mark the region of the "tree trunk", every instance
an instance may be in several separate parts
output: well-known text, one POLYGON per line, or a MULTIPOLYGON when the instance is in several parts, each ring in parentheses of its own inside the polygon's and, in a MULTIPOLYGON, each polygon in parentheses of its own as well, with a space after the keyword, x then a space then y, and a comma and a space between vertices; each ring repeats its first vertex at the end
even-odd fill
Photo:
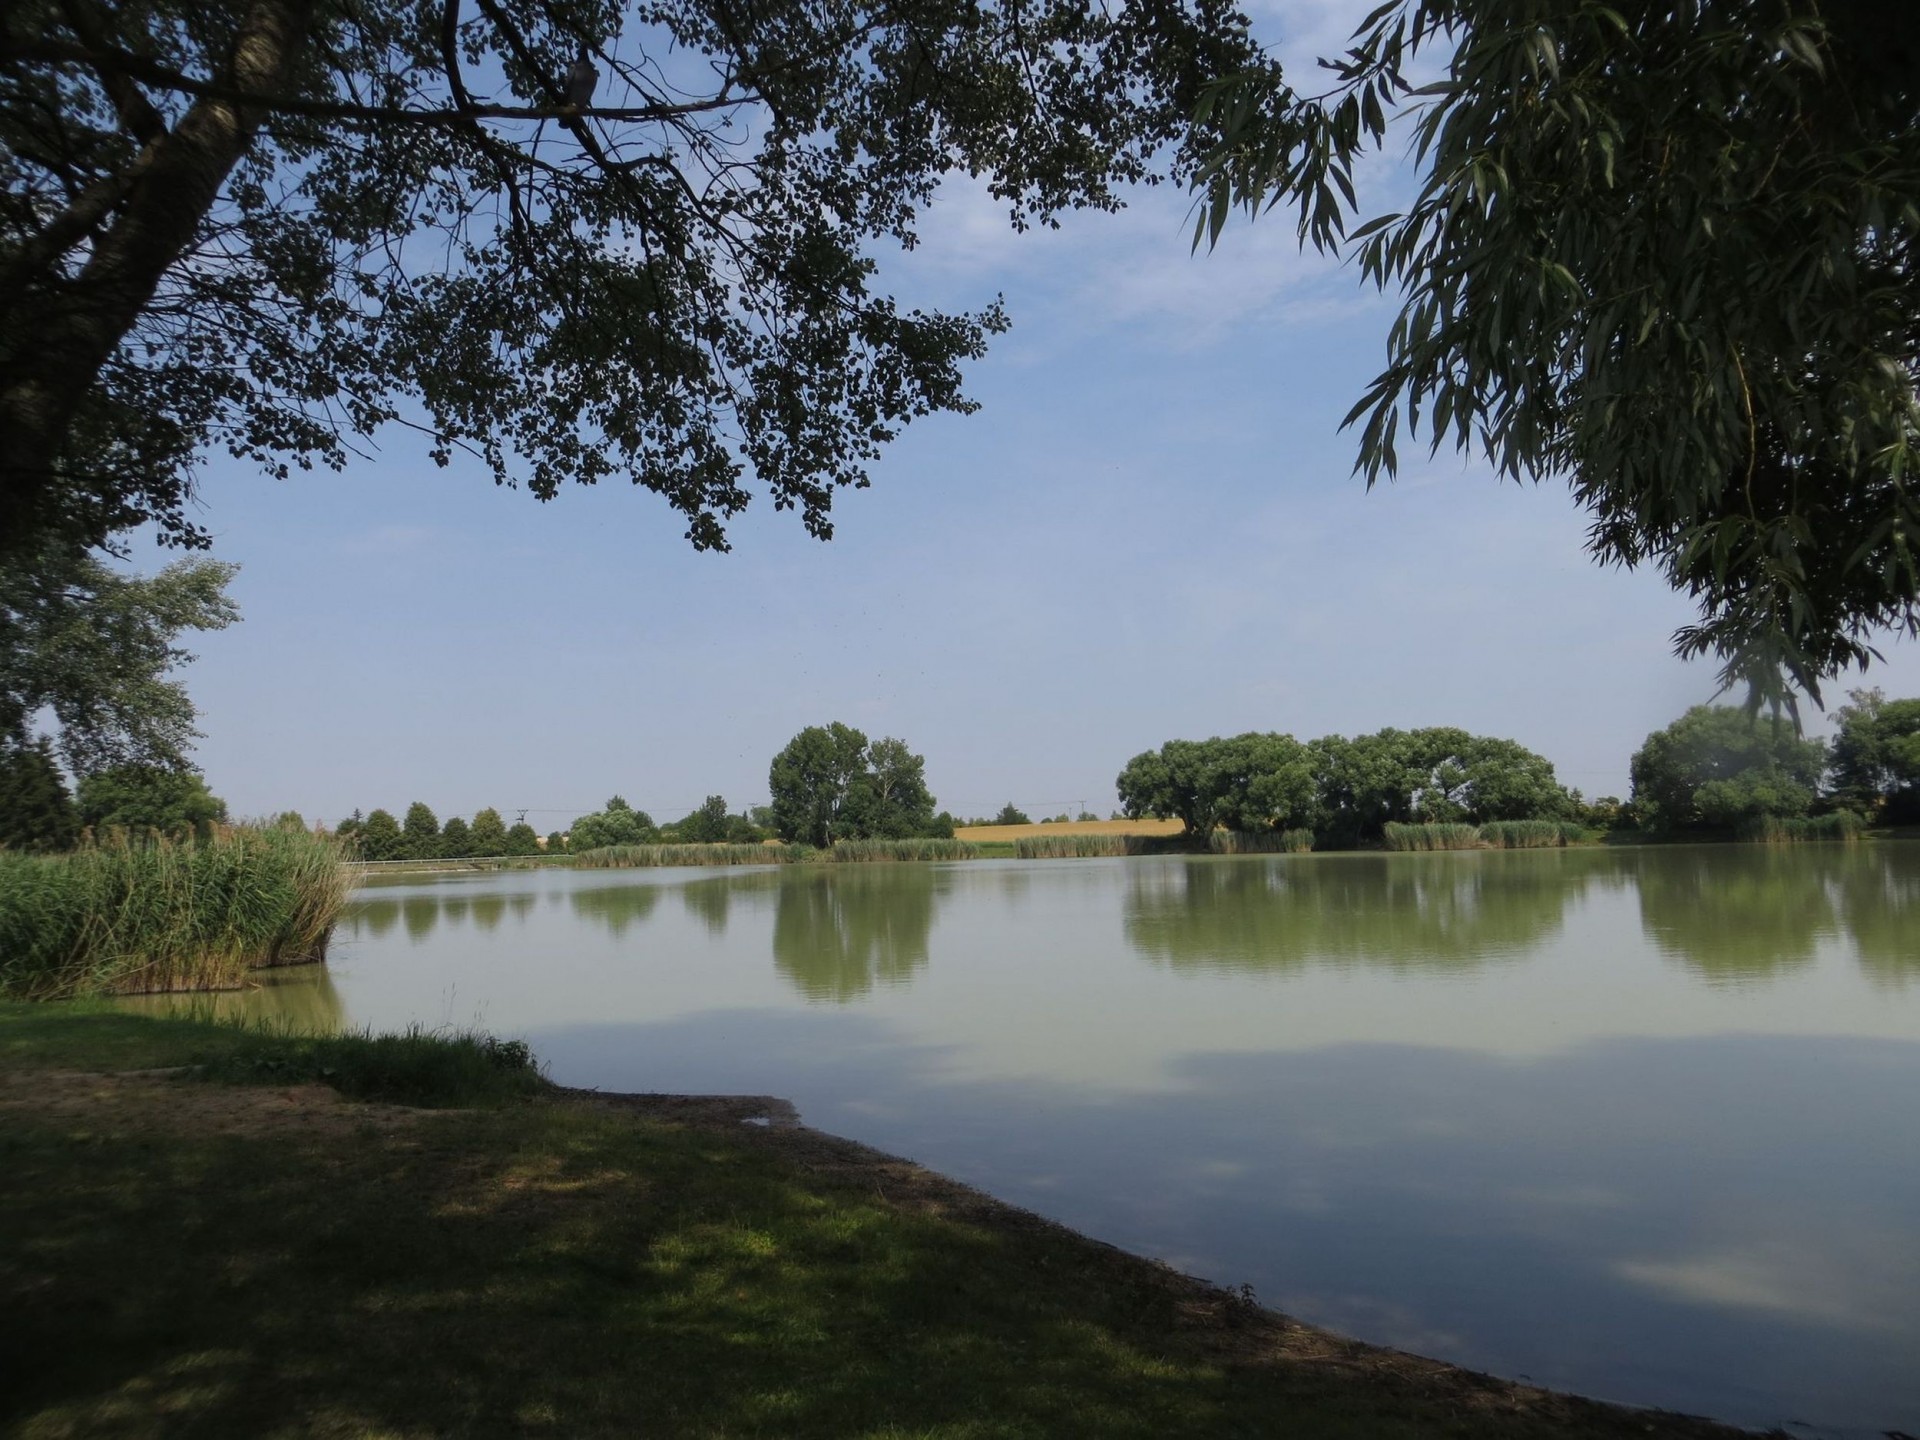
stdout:
MULTIPOLYGON (((19 536, 60 501, 61 469, 70 429, 108 361, 138 321, 168 270, 183 260, 230 172, 252 143, 265 112, 227 100, 202 98, 190 107, 173 129, 149 142, 110 227, 98 236, 83 268, 71 283, 34 286, 40 292, 15 314, 14 352, 0 378, 0 535, 19 536)), ((283 89, 306 37, 313 0, 256 0, 247 11, 216 82, 245 94, 271 94, 283 89)))

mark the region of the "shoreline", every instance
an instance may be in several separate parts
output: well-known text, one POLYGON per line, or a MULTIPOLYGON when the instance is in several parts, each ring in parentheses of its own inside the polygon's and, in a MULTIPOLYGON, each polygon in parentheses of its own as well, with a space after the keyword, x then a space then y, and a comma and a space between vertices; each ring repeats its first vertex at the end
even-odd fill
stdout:
POLYGON ((623 1093, 534 1083, 518 1100, 347 1098, 292 1038, 203 1022, 13 1004, 0 1011, 0 1132, 15 1169, 0 1197, 0 1269, 16 1302, 0 1311, 0 1340, 32 1382, 0 1401, 0 1427, 26 1434, 208 1432, 289 1434, 502 1433, 492 1406, 550 1390, 552 1434, 1091 1436, 1499 1437, 1503 1440, 1749 1440, 1756 1433, 1707 1419, 1556 1392, 1330 1333, 1260 1306, 1255 1299, 1110 1245, 910 1161, 802 1124, 790 1103, 770 1096, 623 1093), (146 1427, 104 1422, 139 1414, 145 1393, 156 1407, 146 1427))

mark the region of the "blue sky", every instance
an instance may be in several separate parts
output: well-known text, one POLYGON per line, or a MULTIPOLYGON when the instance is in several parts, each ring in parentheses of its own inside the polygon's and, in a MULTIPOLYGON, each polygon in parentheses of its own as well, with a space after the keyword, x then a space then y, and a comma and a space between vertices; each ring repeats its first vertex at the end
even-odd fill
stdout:
MULTIPOLYGON (((575 488, 544 505, 461 464, 437 470, 413 437, 388 435, 374 460, 281 483, 224 460, 207 466, 200 493, 218 557, 238 562, 242 625, 198 640, 187 677, 206 731, 196 758, 237 815, 299 808, 310 820, 423 799, 443 817, 493 804, 549 830, 616 793, 667 820, 719 792, 736 806, 764 799, 768 760, 798 728, 835 719, 912 744, 942 805, 967 815, 1014 800, 1033 813, 1114 809, 1113 777, 1127 758, 1166 739, 1275 728, 1301 736, 1446 723, 1521 740, 1589 794, 1626 793, 1626 760, 1644 736, 1714 690, 1711 667, 1672 659, 1668 637, 1692 612, 1653 575, 1597 570, 1582 553, 1583 521, 1561 488, 1500 485, 1479 465, 1407 451, 1399 483, 1370 492, 1350 476, 1355 441, 1337 423, 1378 367, 1393 309, 1347 270, 1298 250, 1284 217, 1233 227, 1216 253, 1190 256, 1185 199, 1149 191, 1121 216, 1074 216, 1061 232, 1015 235, 981 193, 951 186, 924 221, 919 252, 883 259, 882 280, 907 301, 972 308, 1003 292, 1015 326, 969 374, 980 413, 916 423, 875 468, 871 489, 841 494, 829 544, 761 503, 734 525, 732 554, 693 554, 667 506, 643 491, 575 488)), ((1283 4, 1258 19, 1288 59, 1330 51, 1367 4, 1283 4)), ((1871 679, 1896 694, 1920 694, 1920 648, 1892 641, 1871 679)), ((1401 177, 1383 167, 1371 182, 1384 209, 1401 177)))

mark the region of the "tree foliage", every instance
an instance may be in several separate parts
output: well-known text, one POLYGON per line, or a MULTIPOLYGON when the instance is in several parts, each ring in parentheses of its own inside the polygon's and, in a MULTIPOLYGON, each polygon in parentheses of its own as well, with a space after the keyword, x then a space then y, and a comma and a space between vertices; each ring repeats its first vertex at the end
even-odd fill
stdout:
POLYGON ((384 809, 377 808, 367 815, 357 832, 358 845, 360 857, 369 861, 381 861, 405 858, 401 828, 393 815, 384 809))
POLYGON ((58 751, 72 772, 83 775, 120 764, 179 768, 195 736, 195 711, 182 683, 167 676, 192 656, 178 644, 183 632, 221 630, 239 617, 226 589, 238 567, 205 559, 180 561, 149 577, 129 576, 84 553, 51 544, 21 563, 0 563, 0 743, 28 747, 37 717, 46 712, 58 723, 58 751))
POLYGON ((400 845, 397 858, 420 860, 439 858, 441 852, 441 835, 439 821, 433 810, 422 801, 415 801, 409 806, 401 823, 400 845))
POLYGON ((575 852, 611 845, 655 844, 660 832, 647 812, 635 810, 622 796, 614 795, 608 799, 602 810, 577 818, 568 831, 567 848, 575 852))
POLYGON ((473 854, 488 857, 509 854, 507 828, 499 811, 491 806, 476 813, 471 823, 469 834, 473 854))
POLYGON ((1665 729, 1652 733, 1630 762, 1633 806, 1640 825, 1655 831, 1707 826, 1730 827, 1762 818, 1804 816, 1813 807, 1827 759, 1823 743, 1801 739, 1792 727, 1776 718, 1769 721, 1734 706, 1694 706, 1665 729))
POLYGON ((62 851, 71 848, 79 839, 80 823, 69 793, 52 752, 51 742, 43 737, 32 744, 22 746, 0 739, 0 848, 38 852, 62 851))
POLYGON ((1384 369, 1347 418, 1361 429, 1358 467, 1369 483, 1396 470, 1398 429, 1486 454, 1504 477, 1567 480, 1590 516, 1589 550, 1602 564, 1653 565, 1699 602, 1700 620, 1675 636, 1680 653, 1718 655, 1725 681, 1748 680, 1752 699, 1793 704, 1788 680, 1818 697, 1820 680, 1869 659, 1874 628, 1920 629, 1920 490, 1914 485, 1920 421, 1920 286, 1914 285, 1920 202, 1920 53, 1905 0, 1630 0, 1388 0, 1362 24, 1328 94, 1307 98, 1264 73, 1211 88, 1200 112, 1226 135, 1203 169, 1207 195, 1195 240, 1219 234, 1233 206, 1294 205, 1303 241, 1354 255, 1365 278, 1404 297, 1384 369), (1407 112, 1421 178, 1411 209, 1359 223, 1354 167, 1407 112), (1435 59, 1442 73, 1417 89, 1415 70, 1435 59))
POLYGON ((226 803, 211 793, 203 776, 190 770, 130 764, 86 775, 79 782, 76 800, 80 822, 100 836, 116 830, 138 836, 203 837, 211 833, 212 824, 227 819, 226 803))
POLYGON ((1858 689, 1850 692, 1850 703, 1835 710, 1836 730, 1829 749, 1830 781, 1835 796, 1867 815, 1885 812, 1883 818, 1893 823, 1912 823, 1920 818, 1920 699, 1888 700, 1879 689, 1858 689))
POLYGON ((935 801, 924 780, 924 758, 911 752, 904 741, 886 736, 870 744, 861 731, 838 722, 803 729, 773 758, 768 774, 774 832, 784 841, 826 846, 838 839, 912 837, 951 832, 951 818, 934 816, 935 801))
POLYGON ((55 531, 95 544, 141 520, 188 544, 207 538, 188 513, 192 458, 214 445, 280 473, 317 463, 336 466, 387 422, 424 428, 436 460, 467 451, 502 482, 550 499, 564 483, 625 478, 658 492, 685 516, 695 546, 716 547, 756 481, 824 538, 835 488, 866 483, 866 464, 908 419, 967 408, 958 368, 1006 323, 997 304, 959 315, 903 309, 874 287, 876 249, 915 244, 917 217, 946 175, 979 176, 1022 225, 1074 206, 1114 207, 1119 186, 1156 175, 1164 149, 1185 136, 1203 83, 1258 61, 1237 15, 1221 0, 1144 0, 1111 10, 1071 0, 853 0, 747 7, 716 0, 407 3, 403 0, 24 0, 0 10, 0 139, 8 185, 0 216, 0 545, 55 531), (605 74, 598 104, 567 104, 564 76, 582 54, 605 74))
POLYGON ((1256 733, 1197 741, 1173 740, 1128 762, 1115 783, 1126 814, 1181 819, 1187 837, 1204 837, 1218 827, 1250 833, 1312 827, 1322 845, 1347 845, 1378 839, 1388 822, 1462 822, 1563 817, 1571 813, 1573 800, 1555 779, 1551 762, 1509 740, 1475 736, 1451 726, 1408 731, 1390 729, 1354 738, 1329 736, 1304 744, 1286 734, 1256 733))

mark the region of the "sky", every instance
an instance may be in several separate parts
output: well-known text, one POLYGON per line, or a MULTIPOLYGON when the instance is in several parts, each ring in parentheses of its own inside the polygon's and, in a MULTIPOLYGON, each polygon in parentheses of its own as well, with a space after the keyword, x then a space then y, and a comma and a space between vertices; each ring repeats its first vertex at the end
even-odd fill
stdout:
MULTIPOLYGON (((873 469, 871 488, 837 497, 834 540, 821 544, 763 500, 731 526, 732 553, 694 553, 666 503, 628 487, 571 488, 545 505, 459 461, 443 471, 408 434, 383 435, 373 459, 279 483, 232 461, 209 462, 199 492, 216 557, 236 562, 241 625, 190 641, 199 658, 183 673, 202 716, 197 761, 236 817, 297 809, 311 821, 423 800, 443 818, 492 805, 547 832, 619 794, 664 822, 721 793, 735 809, 766 799, 768 761, 803 726, 839 720, 922 753, 938 804, 964 818, 1014 802, 1034 816, 1115 810, 1114 776, 1132 755, 1168 740, 1269 729, 1311 736, 1443 724, 1520 740, 1588 795, 1627 795, 1627 760, 1647 734, 1716 691, 1712 664, 1674 659, 1669 637, 1693 612, 1656 574, 1598 569, 1583 552, 1584 520, 1561 487, 1498 483, 1481 462, 1403 445, 1401 478, 1370 492, 1351 473, 1356 441, 1338 422, 1380 366, 1394 307, 1339 264, 1300 251, 1285 217, 1232 226, 1215 252, 1190 255, 1187 201, 1169 190, 1142 192, 1122 215, 1074 215, 1060 231, 1016 234, 982 191, 950 185, 923 221, 918 252, 882 259, 881 283, 909 302, 973 309, 1003 294, 1014 325, 967 374, 979 413, 916 421, 873 469)), ((1280 50, 1293 75, 1341 40, 1372 0, 1256 10, 1256 34, 1280 50)), ((1920 647, 1890 639, 1868 682, 1920 695, 1920 647)), ((1382 164, 1362 197, 1388 209, 1405 172, 1382 164)))

